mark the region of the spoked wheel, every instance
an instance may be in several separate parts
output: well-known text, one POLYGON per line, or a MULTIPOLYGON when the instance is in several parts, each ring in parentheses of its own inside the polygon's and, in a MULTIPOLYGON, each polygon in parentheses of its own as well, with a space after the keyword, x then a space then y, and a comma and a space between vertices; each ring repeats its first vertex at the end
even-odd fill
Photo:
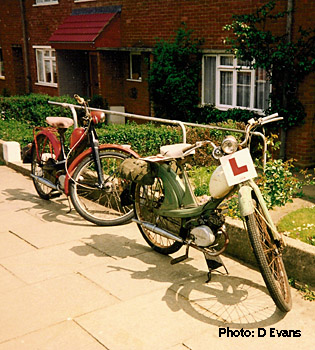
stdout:
MULTIPOLYGON (((178 219, 158 216, 154 213, 154 209, 159 208, 162 203, 164 198, 162 181, 157 177, 153 185, 146 185, 144 186, 137 184, 135 188, 135 201, 134 203, 135 215, 138 220, 146 221, 168 231, 180 235, 181 219, 178 219)), ((177 251, 182 247, 182 243, 167 238, 155 233, 148 229, 143 227, 139 223, 138 225, 141 233, 148 244, 156 251, 162 254, 171 254, 177 251)))
POLYGON ((70 184, 69 193, 73 204, 78 213, 87 220, 101 226, 109 226, 121 224, 128 222, 133 216, 133 211, 132 204, 128 205, 122 205, 120 197, 123 191, 128 189, 130 185, 127 181, 121 178, 118 172, 118 168, 122 161, 126 159, 126 156, 120 153, 104 151, 100 151, 100 161, 103 169, 104 185, 101 189, 98 184, 98 177, 95 164, 92 155, 87 156, 77 167, 73 175, 70 184))
MULTIPOLYGON (((36 143, 33 145, 32 149, 31 172, 33 175, 41 177, 55 183, 56 179, 53 173, 53 165, 56 160, 56 156, 51 142, 46 136, 42 135, 38 135, 36 139, 36 143)), ((57 192, 50 187, 45 185, 40 182, 35 178, 33 178, 33 182, 38 195, 42 198, 47 200, 51 198, 53 193, 57 192)))
POLYGON ((256 205, 255 208, 255 212, 245 218, 247 225, 250 241, 262 275, 271 296, 277 306, 281 311, 286 312, 290 311, 292 304, 291 294, 287 276, 280 251, 273 239, 270 228, 267 223, 267 221, 260 206, 258 201, 254 201, 256 205))

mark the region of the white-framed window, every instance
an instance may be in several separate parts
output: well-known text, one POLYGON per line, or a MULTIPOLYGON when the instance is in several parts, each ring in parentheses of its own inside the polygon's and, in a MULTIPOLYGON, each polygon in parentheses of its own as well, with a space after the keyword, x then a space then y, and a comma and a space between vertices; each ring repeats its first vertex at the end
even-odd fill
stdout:
POLYGON ((42 46, 34 46, 36 54, 37 76, 37 84, 50 86, 57 87, 58 80, 57 79, 56 58, 56 54, 55 50, 48 46, 40 47, 42 46))
POLYGON ((142 81, 141 61, 141 54, 139 53, 130 53, 129 62, 129 80, 140 81, 142 81))
POLYGON ((35 7, 37 5, 44 5, 53 4, 57 4, 60 2, 57 0, 35 0, 35 5, 34 3, 35 7))
POLYGON ((203 58, 203 72, 202 95, 202 104, 214 104, 218 109, 243 108, 260 111, 268 108, 268 104, 271 86, 265 71, 261 68, 255 69, 250 68, 249 62, 242 61, 230 55, 223 54, 219 55, 205 55, 203 58))
POLYGON ((0 78, 2 78, 2 80, 5 76, 4 66, 3 55, 2 49, 0 46, 0 78))

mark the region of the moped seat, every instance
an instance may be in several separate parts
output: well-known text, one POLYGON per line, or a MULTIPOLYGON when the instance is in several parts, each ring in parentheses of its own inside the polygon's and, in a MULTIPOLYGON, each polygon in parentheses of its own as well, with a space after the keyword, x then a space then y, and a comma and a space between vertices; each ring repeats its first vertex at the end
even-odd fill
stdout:
POLYGON ((50 126, 57 128, 63 129, 67 129, 73 125, 74 123, 75 122, 71 119, 66 117, 48 117, 47 116, 46 121, 50 126))
MULTIPOLYGON (((168 145, 160 147, 160 152, 162 156, 164 156, 172 158, 180 158, 184 157, 184 150, 191 145, 187 143, 182 143, 178 144, 168 145)), ((190 154, 194 154, 195 152, 195 150, 194 150, 189 153, 190 154)))

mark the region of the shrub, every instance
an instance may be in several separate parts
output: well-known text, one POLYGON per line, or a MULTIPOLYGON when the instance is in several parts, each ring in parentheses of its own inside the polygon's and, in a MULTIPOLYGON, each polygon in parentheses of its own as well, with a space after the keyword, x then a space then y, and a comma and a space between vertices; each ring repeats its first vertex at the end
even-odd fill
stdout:
POLYGON ((198 84, 200 80, 201 56, 201 52, 200 47, 203 41, 196 39, 192 39, 192 30, 186 30, 184 25, 184 28, 179 28, 176 32, 176 37, 171 41, 160 40, 157 42, 153 52, 154 59, 150 68, 148 80, 150 93, 153 103, 154 110, 157 117, 170 118, 177 120, 186 121, 190 120, 190 116, 199 103, 198 84))
POLYGON ((181 136, 179 129, 168 126, 157 126, 153 124, 144 124, 138 125, 134 123, 129 123, 125 125, 108 125, 98 130, 98 134, 100 143, 125 144, 131 145, 133 149, 141 155, 145 156, 149 155, 158 154, 160 146, 170 144, 181 142, 181 136))
POLYGON ((45 125, 45 118, 49 116, 55 115, 60 116, 71 116, 71 111, 67 108, 59 107, 48 103, 49 100, 57 102, 75 103, 75 99, 68 97, 70 96, 53 97, 47 95, 35 94, 31 94, 29 95, 22 96, 4 97, 0 97, 0 109, 1 117, 6 120, 11 120, 13 119, 24 122, 29 122, 35 126, 45 125))
POLYGON ((191 117, 190 122, 204 124, 208 124, 227 121, 229 120, 233 120, 246 123, 249 119, 258 117, 257 113, 248 110, 235 108, 224 111, 218 110, 215 106, 211 105, 206 105, 196 109, 194 114, 191 117))

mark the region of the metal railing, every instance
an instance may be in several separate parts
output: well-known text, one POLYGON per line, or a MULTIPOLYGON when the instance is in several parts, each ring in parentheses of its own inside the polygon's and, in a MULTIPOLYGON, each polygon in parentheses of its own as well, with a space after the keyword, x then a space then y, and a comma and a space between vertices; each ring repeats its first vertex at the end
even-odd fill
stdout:
MULTIPOLYGON (((120 116, 130 118, 155 122, 167 124, 177 125, 181 127, 183 135, 183 143, 186 143, 187 134, 186 131, 186 126, 203 128, 220 130, 245 134, 245 130, 242 130, 209 125, 185 122, 180 121, 153 117, 141 115, 122 112, 115 111, 111 110, 107 110, 90 107, 89 106, 89 110, 100 111, 108 114, 120 116)), ((65 108, 70 108, 73 116, 74 123, 74 127, 77 127, 78 123, 76 109, 84 109, 83 106, 66 103, 62 103, 53 101, 48 101, 48 103, 61 106, 65 108)), ((250 135, 255 135, 262 138, 263 146, 263 167, 265 170, 266 159, 267 143, 264 134, 254 131, 250 135)))

